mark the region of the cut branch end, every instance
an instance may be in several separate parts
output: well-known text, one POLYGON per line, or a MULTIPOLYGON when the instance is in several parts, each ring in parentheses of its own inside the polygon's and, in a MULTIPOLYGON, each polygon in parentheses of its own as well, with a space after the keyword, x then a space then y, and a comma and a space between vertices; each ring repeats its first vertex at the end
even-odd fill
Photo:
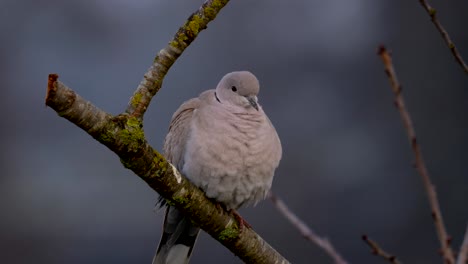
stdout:
POLYGON ((47 89, 46 93, 45 102, 46 106, 48 106, 48 103, 52 97, 53 97, 56 90, 55 85, 56 82, 59 76, 57 75, 59 74, 49 74, 48 79, 47 89))

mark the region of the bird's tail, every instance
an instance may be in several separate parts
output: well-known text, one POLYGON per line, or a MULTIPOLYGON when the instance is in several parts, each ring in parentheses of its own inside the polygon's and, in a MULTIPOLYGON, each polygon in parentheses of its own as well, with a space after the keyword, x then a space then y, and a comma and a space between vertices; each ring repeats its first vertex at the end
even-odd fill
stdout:
POLYGON ((183 216, 177 209, 171 206, 167 206, 163 229, 163 233, 155 256, 152 263, 155 264, 186 264, 188 263, 200 229, 192 225, 191 221, 183 216))

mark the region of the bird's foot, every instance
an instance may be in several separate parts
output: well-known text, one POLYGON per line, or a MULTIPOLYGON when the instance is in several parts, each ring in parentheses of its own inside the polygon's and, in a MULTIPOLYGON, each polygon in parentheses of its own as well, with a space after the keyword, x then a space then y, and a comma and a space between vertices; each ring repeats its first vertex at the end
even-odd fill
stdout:
POLYGON ((222 211, 227 210, 228 212, 233 214, 234 218, 238 221, 239 225, 239 228, 241 232, 245 227, 250 228, 252 228, 252 226, 246 221, 242 218, 236 210, 232 209, 227 209, 225 205, 221 203, 214 200, 214 203, 217 209, 222 211))
POLYGON ((236 219, 239 223, 239 230, 242 232, 245 227, 250 228, 252 228, 252 226, 239 215, 236 210, 232 209, 230 209, 229 212, 233 214, 236 219))
POLYGON ((227 210, 225 206, 221 203, 216 201, 217 200, 212 200, 218 210, 223 211, 227 210))

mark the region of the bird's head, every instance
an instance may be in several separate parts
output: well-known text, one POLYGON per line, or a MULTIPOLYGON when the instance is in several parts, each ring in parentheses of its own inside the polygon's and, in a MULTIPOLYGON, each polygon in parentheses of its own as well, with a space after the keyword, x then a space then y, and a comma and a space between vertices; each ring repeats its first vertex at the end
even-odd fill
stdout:
POLYGON ((251 73, 247 71, 237 71, 226 74, 217 85, 216 92, 217 96, 222 103, 228 103, 232 105, 241 107, 254 109, 258 111, 260 106, 259 107, 257 97, 260 88, 258 79, 251 73))

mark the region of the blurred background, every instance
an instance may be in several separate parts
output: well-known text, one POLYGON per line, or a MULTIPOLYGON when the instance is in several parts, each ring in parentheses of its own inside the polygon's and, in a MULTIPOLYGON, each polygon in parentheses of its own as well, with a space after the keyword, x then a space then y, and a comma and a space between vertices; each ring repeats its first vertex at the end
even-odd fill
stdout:
MULTIPOLYGON (((346 260, 352 263, 386 263, 373 255, 361 239, 362 234, 367 234, 406 263, 441 263, 436 236, 420 177, 411 166, 413 158, 399 115, 393 104, 393 96, 380 59, 376 54, 377 46, 382 43, 392 50, 394 62, 429 170, 436 187, 448 230, 452 236, 455 249, 459 249, 468 219, 468 79, 454 59, 418 1, 398 0, 333 0, 323 1, 233 0, 186 51, 171 69, 145 117, 144 129, 151 144, 160 150, 172 114, 182 102, 214 87, 225 73, 236 70, 249 70, 256 74, 261 84, 260 101, 277 129, 282 141, 284 154, 272 188, 316 232, 329 238, 346 260)), ((150 263, 160 238, 163 211, 154 210, 157 195, 141 180, 121 165, 116 155, 43 104, 48 73, 58 73, 62 81, 82 96, 109 113, 117 114, 124 110, 128 100, 158 51, 164 47, 187 17, 199 7, 203 1, 121 0, 43 0, 1 0, 0 5, 0 76, 3 93, 0 106, 2 112, 0 198, 0 262, 8 263, 150 263)), ((254 207, 239 211, 256 230, 292 263, 333 263, 324 252, 305 240, 275 209, 268 200, 254 207)), ((430 0, 441 20, 464 57, 468 61, 467 1, 430 0)), ((241 263, 236 257, 207 235, 202 234, 192 257, 192 263, 241 263)))

